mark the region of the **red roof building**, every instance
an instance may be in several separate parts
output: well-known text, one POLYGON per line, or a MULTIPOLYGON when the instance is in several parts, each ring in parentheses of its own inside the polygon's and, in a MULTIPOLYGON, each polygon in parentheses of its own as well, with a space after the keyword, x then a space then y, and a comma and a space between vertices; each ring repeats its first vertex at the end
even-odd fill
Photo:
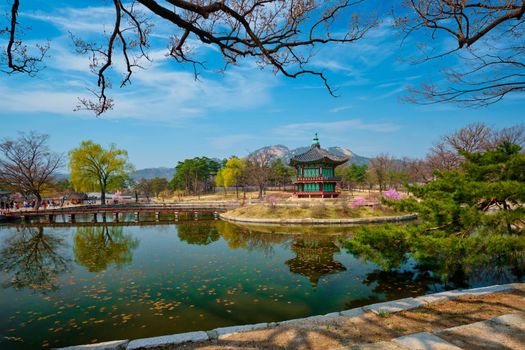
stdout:
POLYGON ((293 180, 296 187, 295 195, 298 197, 317 198, 336 198, 340 193, 336 191, 336 183, 340 181, 340 178, 335 176, 335 168, 339 165, 344 163, 350 158, 335 155, 326 150, 321 148, 317 134, 315 134, 312 144, 309 150, 301 154, 295 156, 291 158, 290 163, 296 170, 296 178, 293 180))

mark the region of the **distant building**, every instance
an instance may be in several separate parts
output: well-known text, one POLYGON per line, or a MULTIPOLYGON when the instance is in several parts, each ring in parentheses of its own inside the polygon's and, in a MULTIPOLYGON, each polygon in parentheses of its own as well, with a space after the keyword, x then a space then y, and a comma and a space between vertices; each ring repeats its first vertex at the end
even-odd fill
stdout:
POLYGON ((335 176, 335 168, 339 165, 344 163, 350 158, 335 155, 326 150, 321 147, 316 133, 309 151, 295 156, 291 158, 290 163, 296 170, 296 177, 294 181, 296 188, 295 194, 297 197, 320 198, 334 198, 338 196, 340 192, 336 192, 336 183, 341 179, 335 176))
POLYGON ((67 195, 67 199, 73 204, 82 204, 84 201, 88 199, 88 195, 84 193, 78 192, 76 193, 72 193, 67 195))

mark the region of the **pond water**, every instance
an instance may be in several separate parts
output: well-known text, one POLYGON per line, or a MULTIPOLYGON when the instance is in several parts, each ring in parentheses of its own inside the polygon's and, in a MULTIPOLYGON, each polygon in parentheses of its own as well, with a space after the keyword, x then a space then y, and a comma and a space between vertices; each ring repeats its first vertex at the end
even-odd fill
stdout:
MULTIPOLYGON (((214 220, 200 220, 158 225, 114 226, 110 223, 79 224, 75 227, 61 227, 41 225, 0 225, 0 313, 0 349, 31 349, 43 347, 56 347, 109 340, 147 337, 249 323, 276 321, 332 312, 380 301, 418 295, 454 287, 443 283, 429 271, 420 272, 410 260, 400 269, 394 272, 383 271, 379 266, 348 253, 341 245, 341 240, 351 238, 354 228, 278 227, 245 227, 214 220)), ((464 283, 480 285, 494 283, 489 280, 471 282, 466 275, 464 283)), ((520 279, 512 274, 507 279, 520 279)))

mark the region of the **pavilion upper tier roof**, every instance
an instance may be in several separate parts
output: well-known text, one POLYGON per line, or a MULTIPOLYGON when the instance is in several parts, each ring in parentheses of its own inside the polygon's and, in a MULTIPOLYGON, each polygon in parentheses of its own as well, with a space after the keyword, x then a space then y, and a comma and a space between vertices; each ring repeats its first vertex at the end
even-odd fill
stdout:
POLYGON ((330 163, 336 165, 342 164, 346 162, 350 157, 341 157, 331 153, 327 150, 321 148, 318 139, 316 135, 311 146, 309 150, 301 154, 295 156, 290 159, 290 164, 293 165, 296 163, 308 163, 319 162, 330 163))

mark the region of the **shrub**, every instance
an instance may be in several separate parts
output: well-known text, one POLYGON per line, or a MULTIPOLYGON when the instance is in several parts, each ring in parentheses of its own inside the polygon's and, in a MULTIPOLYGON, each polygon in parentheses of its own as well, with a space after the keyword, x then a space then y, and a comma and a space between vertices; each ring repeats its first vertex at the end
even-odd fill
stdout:
POLYGON ((396 189, 389 189, 389 190, 383 193, 383 197, 387 199, 394 200, 399 200, 401 199, 401 195, 398 193, 396 189))
POLYGON ((352 203, 352 207, 355 208, 363 206, 366 204, 366 199, 363 197, 356 197, 352 203))

